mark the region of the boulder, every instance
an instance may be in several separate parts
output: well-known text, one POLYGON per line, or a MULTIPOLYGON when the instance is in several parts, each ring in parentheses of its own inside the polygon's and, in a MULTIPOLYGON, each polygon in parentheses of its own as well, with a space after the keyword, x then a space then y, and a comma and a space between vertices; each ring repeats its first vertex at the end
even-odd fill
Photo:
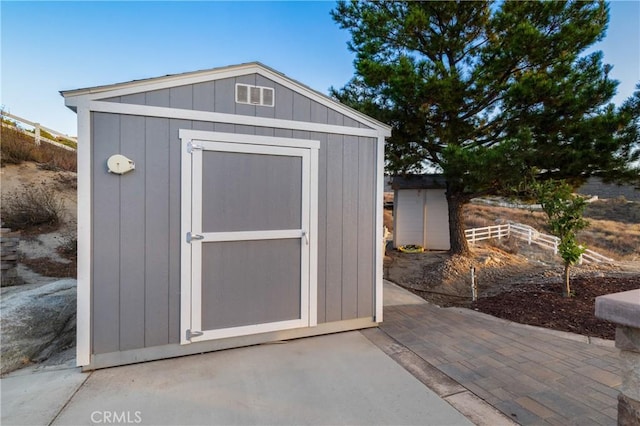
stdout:
POLYGON ((39 362, 74 345, 75 341, 76 301, 76 279, 64 279, 21 291, 3 294, 0 304, 1 319, 0 324, 2 330, 1 343, 0 373, 4 374, 17 369, 31 362, 39 362))

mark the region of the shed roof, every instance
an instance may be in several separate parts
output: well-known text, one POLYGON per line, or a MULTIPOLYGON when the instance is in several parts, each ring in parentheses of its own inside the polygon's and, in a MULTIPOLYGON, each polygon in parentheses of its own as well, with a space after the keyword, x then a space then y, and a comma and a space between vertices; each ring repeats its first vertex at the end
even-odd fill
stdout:
POLYGON ((442 189, 446 188, 446 180, 443 174, 422 174, 420 175, 412 175, 396 176, 392 177, 391 187, 394 189, 442 189))
POLYGON ((174 74, 119 83, 60 91, 61 95, 65 98, 67 106, 75 111, 77 104, 76 99, 98 100, 102 99, 191 84, 256 73, 289 87, 293 90, 321 103, 332 109, 336 110, 360 122, 381 130, 386 137, 392 135, 390 126, 347 106, 308 86, 288 77, 284 74, 259 62, 250 62, 241 64, 189 72, 174 74))

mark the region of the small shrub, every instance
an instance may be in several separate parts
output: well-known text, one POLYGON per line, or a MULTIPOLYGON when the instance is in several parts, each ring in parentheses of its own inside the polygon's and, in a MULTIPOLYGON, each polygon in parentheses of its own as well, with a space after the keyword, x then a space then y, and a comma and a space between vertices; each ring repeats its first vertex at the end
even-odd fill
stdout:
POLYGON ((21 192, 11 192, 2 197, 2 205, 0 211, 2 215, 2 221, 6 227, 18 230, 22 230, 41 225, 47 225, 56 226, 60 224, 63 212, 63 205, 60 199, 52 189, 43 186, 37 187, 33 186, 29 186, 24 188, 21 192))
POLYGON ((16 130, 2 127, 0 131, 1 132, 0 157, 0 162, 2 165, 9 164, 20 164, 25 161, 36 161, 37 156, 36 151, 37 147, 33 141, 28 141, 29 137, 16 130))

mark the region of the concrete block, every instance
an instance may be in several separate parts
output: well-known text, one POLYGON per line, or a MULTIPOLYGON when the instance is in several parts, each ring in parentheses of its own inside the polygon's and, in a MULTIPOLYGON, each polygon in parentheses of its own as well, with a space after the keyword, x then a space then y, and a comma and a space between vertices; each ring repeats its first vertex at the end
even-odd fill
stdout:
POLYGON ((631 327, 640 328, 640 289, 628 291, 596 297, 595 308, 595 316, 599 318, 613 322, 617 324, 631 327))
POLYGON ((636 352, 622 351, 620 355, 622 382, 620 389, 621 392, 628 397, 640 401, 640 353, 636 352))
POLYGON ((616 331, 615 346, 623 351, 640 352, 640 328, 635 328, 623 326, 617 326, 616 331))
POLYGON ((618 420, 617 424, 620 426, 636 426, 640 425, 640 402, 627 397, 622 394, 620 394, 618 398, 618 420))

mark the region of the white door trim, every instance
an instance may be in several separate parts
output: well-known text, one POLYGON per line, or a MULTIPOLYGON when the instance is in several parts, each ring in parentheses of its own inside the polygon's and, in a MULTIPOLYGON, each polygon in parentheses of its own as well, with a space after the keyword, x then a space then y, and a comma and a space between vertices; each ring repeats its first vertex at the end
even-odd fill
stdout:
POLYGON ((317 326, 317 216, 318 156, 319 142, 315 141, 213 132, 196 131, 181 129, 179 135, 182 141, 182 201, 181 286, 181 344, 295 328, 317 326), (300 319, 211 330, 202 330, 201 293, 201 251, 203 242, 232 241, 263 239, 284 239, 301 238, 301 294, 300 319), (240 232, 202 232, 202 203, 197 194, 202 194, 202 150, 277 155, 300 157, 302 161, 302 218, 301 229, 281 230, 260 230, 240 232), (199 332, 196 337, 191 331, 199 332), (192 238, 189 243, 187 235, 192 238))

